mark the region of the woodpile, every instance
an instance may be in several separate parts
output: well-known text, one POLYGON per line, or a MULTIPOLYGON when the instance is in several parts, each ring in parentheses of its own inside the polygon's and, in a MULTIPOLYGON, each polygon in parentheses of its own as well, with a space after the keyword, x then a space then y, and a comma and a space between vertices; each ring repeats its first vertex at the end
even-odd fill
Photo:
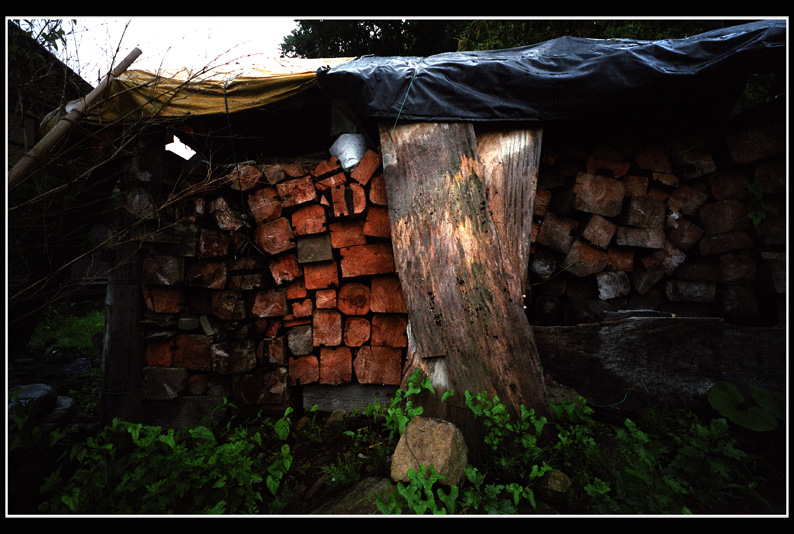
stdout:
MULTIPOLYGON (((320 393, 348 385, 354 395, 359 385, 399 386, 408 343, 408 309, 396 268, 380 153, 370 149, 356 167, 345 171, 335 157, 309 162, 241 164, 186 180, 195 193, 180 195, 160 208, 152 191, 132 190, 122 205, 128 215, 140 218, 156 230, 141 236, 144 252, 141 294, 147 310, 143 325, 146 345, 142 400, 232 397, 239 404, 284 404, 292 386, 308 386, 320 393), (212 173, 212 186, 202 183, 212 173)), ((536 327, 600 322, 626 310, 655 310, 686 317, 719 317, 750 326, 780 325, 786 318, 785 132, 764 122, 730 130, 671 138, 633 136, 628 128, 619 134, 576 135, 576 127, 545 129, 535 198, 525 305, 529 324, 536 327)))
POLYGON ((728 131, 694 135, 641 137, 631 135, 629 129, 612 135, 597 127, 578 137, 576 125, 571 131, 546 130, 535 205, 530 270, 531 300, 527 307, 532 325, 567 325, 597 322, 607 313, 622 310, 655 309, 681 316, 719 317, 754 325, 775 325, 784 321, 785 267, 785 133, 776 121, 749 123, 728 131))
POLYGON ((164 400, 182 396, 228 396, 243 404, 280 404, 287 401, 289 386, 313 384, 328 385, 357 384, 399 385, 407 339, 407 310, 394 264, 380 155, 370 149, 355 167, 345 172, 336 156, 321 161, 238 165, 220 172, 212 187, 205 187, 200 195, 189 195, 158 213, 161 229, 145 236, 146 253, 143 261, 142 292, 146 308, 146 364, 142 397, 146 400, 164 400), (175 223, 161 224, 167 213, 175 223))

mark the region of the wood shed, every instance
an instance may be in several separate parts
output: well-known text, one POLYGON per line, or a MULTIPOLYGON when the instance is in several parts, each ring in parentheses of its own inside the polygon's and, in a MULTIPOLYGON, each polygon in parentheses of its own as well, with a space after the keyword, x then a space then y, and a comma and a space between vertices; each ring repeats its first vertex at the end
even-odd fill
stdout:
POLYGON ((283 410, 288 405, 350 408, 388 397, 416 367, 431 377, 438 394, 453 389, 461 399, 435 411, 451 419, 462 403, 462 391, 489 391, 513 407, 523 404, 544 411, 558 382, 599 403, 694 405, 717 380, 784 390, 786 366, 787 135, 784 103, 768 103, 745 114, 734 110, 750 75, 785 70, 786 22, 761 21, 683 39, 650 42, 564 38, 520 49, 445 54, 424 58, 349 58, 303 61, 280 60, 252 72, 149 73, 130 69, 113 81, 108 96, 84 121, 138 132, 119 188, 126 238, 116 246, 116 267, 109 282, 102 385, 105 414, 160 424, 189 424, 209 415, 226 397, 242 407, 283 410), (188 160, 164 147, 176 137, 196 151, 188 160))

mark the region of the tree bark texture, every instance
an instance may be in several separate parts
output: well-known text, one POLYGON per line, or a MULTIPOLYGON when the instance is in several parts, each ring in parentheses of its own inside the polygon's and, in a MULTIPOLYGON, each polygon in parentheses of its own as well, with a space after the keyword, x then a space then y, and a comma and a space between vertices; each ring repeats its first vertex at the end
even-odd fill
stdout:
MULTIPOLYGON (((415 123, 381 128, 381 145, 396 269, 401 280, 410 320, 409 367, 419 366, 431 377, 437 394, 454 389, 460 405, 465 391, 495 395, 516 415, 521 404, 545 414, 548 410, 548 401, 531 328, 523 309, 521 277, 491 218, 484 183, 484 170, 478 155, 477 141, 472 125, 464 123, 415 123)), ((505 234, 512 235, 516 230, 505 225, 505 234)))

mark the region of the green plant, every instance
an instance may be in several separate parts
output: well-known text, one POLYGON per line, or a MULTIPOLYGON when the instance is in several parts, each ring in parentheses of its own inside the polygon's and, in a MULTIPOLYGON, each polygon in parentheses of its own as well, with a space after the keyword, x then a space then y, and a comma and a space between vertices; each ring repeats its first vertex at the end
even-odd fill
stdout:
POLYGON ((126 422, 116 419, 100 433, 72 446, 67 457, 73 465, 72 475, 64 475, 64 463, 46 479, 41 491, 53 494, 40 508, 45 513, 114 514, 183 514, 255 513, 261 500, 258 487, 261 482, 261 462, 256 451, 261 444, 261 436, 239 427, 222 439, 205 426, 180 431, 126 422))
POLYGON ((43 318, 34 331, 28 344, 30 348, 43 349, 46 353, 74 348, 79 349, 86 349, 92 347, 92 337, 104 330, 105 316, 105 310, 102 308, 90 311, 83 315, 74 315, 62 313, 57 307, 50 307, 43 318))
POLYGON ((271 464, 267 468, 268 474, 266 480, 267 489, 275 496, 281 486, 282 480, 289 471, 293 460, 288 444, 283 444, 280 450, 274 454, 271 464))
POLYGON ((778 215, 778 209, 774 206, 768 203, 764 198, 765 192, 763 185, 756 179, 744 181, 744 185, 752 197, 754 209, 748 210, 747 216, 751 219, 755 227, 759 226, 768 213, 778 215))
POLYGON ((722 381, 714 384, 707 392, 707 399, 710 405, 722 416, 734 423, 750 430, 759 431, 767 431, 774 430, 778 425, 778 420, 785 419, 785 403, 783 394, 771 392, 756 386, 749 386, 750 397, 757 403, 752 405, 735 385, 722 381))
MULTIPOLYGON (((266 485, 271 494, 275 496, 280 488, 283 479, 290 469, 293 459, 289 444, 284 443, 277 452, 275 452, 267 469, 268 473, 266 480, 266 485)), ((278 440, 285 441, 289 437, 291 428, 291 420, 289 417, 293 410, 290 406, 285 411, 284 415, 273 425, 273 429, 278 440)))
POLYGON ((477 420, 481 422, 486 430, 484 441, 495 452, 488 457, 497 475, 512 479, 526 480, 540 476, 551 468, 543 461, 544 451, 537 443, 547 422, 546 417, 536 417, 534 411, 521 405, 518 421, 513 421, 505 405, 500 402, 496 395, 490 401, 485 392, 473 396, 467 391, 465 395, 465 403, 477 420))
MULTIPOLYGON (((414 417, 423 413, 423 406, 415 405, 412 397, 426 390, 435 396, 435 392, 429 377, 423 377, 421 370, 416 369, 406 381, 407 390, 397 389, 395 395, 388 406, 384 406, 377 402, 367 407, 367 415, 376 418, 383 418, 391 440, 402 435, 405 425, 414 417)), ((449 391, 442 396, 442 403, 455 392, 449 391)))
POLYGON ((435 483, 445 478, 436 472, 431 464, 428 474, 426 466, 422 466, 418 472, 411 468, 407 472, 409 483, 397 482, 397 489, 386 496, 379 496, 377 500, 378 509, 385 514, 400 514, 405 510, 418 515, 423 515, 427 512, 437 515, 454 514, 458 492, 457 486, 451 486, 447 494, 439 487, 434 488, 435 483))
POLYGON ((758 482, 745 462, 746 454, 739 449, 736 442, 729 436, 727 422, 723 419, 715 419, 703 425, 694 415, 687 414, 672 422, 667 436, 652 436, 644 432, 632 421, 627 419, 624 427, 615 431, 614 449, 611 454, 611 472, 604 478, 596 476, 582 487, 590 499, 590 508, 599 513, 622 514, 689 514, 696 510, 717 510, 722 503, 760 499, 756 489, 758 482))
POLYGON ((333 464, 322 466, 321 471, 327 476, 325 484, 332 490, 336 490, 351 486, 359 480, 359 463, 353 454, 339 454, 337 457, 337 462, 333 464))
POLYGON ((469 465, 465 471, 467 484, 463 488, 459 501, 459 506, 462 512, 469 512, 489 514, 514 514, 518 512, 518 505, 522 499, 527 499, 534 509, 536 505, 533 491, 529 485, 524 485, 514 482, 508 484, 496 483, 486 483, 486 475, 480 472, 476 467, 469 465))

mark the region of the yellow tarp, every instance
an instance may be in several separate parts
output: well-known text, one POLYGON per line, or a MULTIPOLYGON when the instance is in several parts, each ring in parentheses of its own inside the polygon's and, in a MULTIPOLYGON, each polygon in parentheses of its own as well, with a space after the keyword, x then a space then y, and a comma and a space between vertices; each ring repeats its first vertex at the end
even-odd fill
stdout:
MULTIPOLYGON (((111 82, 107 95, 91 108, 83 121, 94 124, 135 123, 148 120, 165 121, 184 119, 194 116, 223 113, 231 113, 264 106, 296 95, 314 86, 317 82, 316 72, 320 67, 338 65, 353 58, 299 59, 272 58, 259 64, 242 66, 238 68, 223 67, 196 72, 182 70, 174 72, 162 71, 156 73, 131 69, 123 73, 111 82)), ((51 128, 63 114, 63 110, 57 110, 47 117, 42 126, 45 131, 51 128)))

